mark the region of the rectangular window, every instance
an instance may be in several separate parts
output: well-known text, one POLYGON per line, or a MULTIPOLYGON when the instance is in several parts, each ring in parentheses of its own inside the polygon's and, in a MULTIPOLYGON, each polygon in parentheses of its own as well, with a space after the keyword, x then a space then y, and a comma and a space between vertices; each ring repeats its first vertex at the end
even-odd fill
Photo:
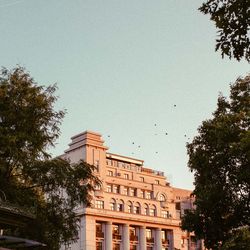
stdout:
POLYGON ((162 213, 162 217, 165 218, 169 218, 170 216, 169 215, 169 211, 167 211, 163 210, 162 213))
POLYGON ((129 174, 124 174, 124 179, 128 179, 127 180, 129 179, 129 174))
POLYGON ((113 185, 113 193, 119 193, 119 186, 115 185, 113 185))
POLYGON ((140 177, 140 181, 143 182, 144 182, 144 177, 140 177))
POLYGON ((123 188, 123 193, 124 195, 128 195, 128 188, 126 187, 123 188))
POLYGON ((160 184, 159 180, 155 180, 155 184, 159 185, 160 184))
POLYGON ((108 192, 112 192, 112 185, 110 184, 108 184, 106 188, 107 193, 108 192))
POLYGON ((146 198, 145 196, 146 199, 151 199, 152 195, 151 197, 151 192, 149 191, 148 190, 145 194, 146 198))
POLYGON ((108 176, 113 176, 113 171, 108 170, 108 176))
POLYGON ((140 192, 140 197, 143 198, 144 198, 145 192, 146 191, 142 190, 140 192))
POLYGON ((96 200, 95 203, 95 207, 99 209, 104 209, 104 201, 100 200, 96 200))
POLYGON ((176 210, 181 210, 181 204, 182 203, 178 202, 175 204, 176 210))
POLYGON ((136 196, 136 189, 135 188, 131 188, 130 191, 130 195, 132 196, 136 196))

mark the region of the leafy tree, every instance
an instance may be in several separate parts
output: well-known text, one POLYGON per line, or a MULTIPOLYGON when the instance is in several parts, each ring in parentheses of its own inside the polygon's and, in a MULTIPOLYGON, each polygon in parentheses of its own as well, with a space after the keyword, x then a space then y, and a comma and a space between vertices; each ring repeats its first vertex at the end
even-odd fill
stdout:
POLYGON ((99 181, 93 174, 94 167, 84 162, 72 165, 68 161, 59 158, 53 159, 47 151, 49 147, 53 146, 60 133, 59 126, 65 113, 64 111, 54 111, 54 105, 57 98, 55 95, 56 86, 54 85, 47 87, 39 86, 22 67, 17 67, 12 70, 3 69, 0 74, 0 190, 5 193, 8 201, 23 206, 36 208, 36 219, 29 224, 24 228, 17 228, 13 230, 17 235, 32 238, 47 244, 48 249, 59 249, 60 242, 66 242, 76 238, 77 234, 77 219, 74 212, 74 208, 82 202, 89 205, 91 199, 90 192, 99 181), (84 185, 80 185, 82 180, 86 180, 84 185))
POLYGON ((223 245, 221 248, 221 250, 246 250, 250 248, 250 228, 243 227, 236 230, 232 231, 231 236, 223 245))
POLYGON ((250 125, 250 76, 243 78, 239 78, 231 87, 231 91, 229 101, 221 95, 218 99, 217 108, 212 118, 204 121, 198 130, 199 134, 194 139, 187 147, 189 158, 188 166, 194 174, 195 178, 194 184, 195 188, 193 193, 196 197, 195 205, 196 209, 188 212, 182 221, 182 228, 189 231, 194 231, 198 238, 203 239, 207 248, 219 249, 222 244, 231 237, 232 230, 240 227, 250 225, 250 125))
POLYGON ((216 41, 216 51, 221 50, 222 57, 227 56, 231 59, 233 57, 237 59, 238 61, 244 58, 250 63, 250 0, 208 0, 198 9, 205 14, 209 14, 211 20, 215 22, 216 28, 218 28, 218 33, 219 37, 216 41))

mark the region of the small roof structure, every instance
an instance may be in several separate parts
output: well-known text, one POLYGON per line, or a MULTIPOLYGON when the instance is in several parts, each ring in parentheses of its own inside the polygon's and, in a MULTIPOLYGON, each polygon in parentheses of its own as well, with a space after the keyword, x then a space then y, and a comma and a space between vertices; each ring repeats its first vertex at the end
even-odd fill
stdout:
MULTIPOLYGON (((35 219, 35 214, 27 208, 21 207, 8 202, 4 202, 0 200, 0 229, 10 228, 13 227, 24 227, 30 221, 35 219)), ((1 235, 1 230, 0 231, 0 250, 25 249, 30 248, 28 249, 33 249, 39 247, 45 247, 46 245, 32 240, 11 236, 1 235)))
POLYGON ((18 226, 22 227, 23 226, 29 221, 34 219, 35 217, 35 215, 26 209, 26 208, 15 205, 8 202, 4 202, 0 201, 0 228, 3 228, 1 229, 11 226, 18 226))
POLYGON ((0 250, 1 250, 20 249, 25 248, 31 247, 32 248, 44 246, 46 246, 47 245, 38 242, 21 238, 9 236, 0 236, 0 250))

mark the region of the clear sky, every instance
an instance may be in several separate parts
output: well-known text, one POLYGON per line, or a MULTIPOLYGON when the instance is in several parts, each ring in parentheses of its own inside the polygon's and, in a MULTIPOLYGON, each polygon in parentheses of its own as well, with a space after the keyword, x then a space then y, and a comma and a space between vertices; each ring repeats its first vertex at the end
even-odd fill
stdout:
POLYGON ((12 68, 19 64, 25 67, 39 84, 47 85, 57 82, 59 98, 56 109, 67 108, 67 113, 61 128, 61 135, 55 149, 50 149, 54 156, 60 154, 66 149, 72 135, 87 130, 101 132, 110 152, 143 159, 146 166, 163 171, 173 185, 184 188, 192 188, 193 177, 187 167, 186 141, 191 141, 202 121, 209 118, 216 107, 216 101, 220 91, 228 96, 230 83, 234 82, 238 76, 243 76, 249 73, 249 64, 243 61, 239 63, 234 60, 221 59, 220 54, 214 52, 216 32, 208 17, 201 14, 197 9, 202 4, 201 0, 72 0, 0 0, 0 66, 12 68))

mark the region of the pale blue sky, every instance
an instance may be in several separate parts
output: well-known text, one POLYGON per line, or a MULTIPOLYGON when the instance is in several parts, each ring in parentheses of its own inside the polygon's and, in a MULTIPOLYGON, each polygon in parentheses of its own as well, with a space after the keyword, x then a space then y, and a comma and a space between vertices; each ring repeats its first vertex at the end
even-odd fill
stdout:
POLYGON ((184 188, 192 188, 193 178, 187 167, 187 157, 185 145, 188 137, 192 139, 202 121, 210 117, 216 106, 216 102, 219 91, 227 95, 229 91, 229 86, 237 77, 246 75, 249 71, 249 64, 245 62, 222 60, 219 53, 214 53, 214 43, 216 36, 215 28, 208 18, 200 13, 197 9, 201 4, 201 0, 87 0, 0 0, 0 66, 11 68, 18 64, 26 67, 38 83, 47 85, 57 82, 59 99, 55 108, 67 108, 67 114, 62 125, 62 133, 55 149, 51 150, 54 155, 61 154, 66 148, 71 136, 87 129, 101 133, 111 152, 146 160, 144 165, 165 172, 173 185, 184 188))

